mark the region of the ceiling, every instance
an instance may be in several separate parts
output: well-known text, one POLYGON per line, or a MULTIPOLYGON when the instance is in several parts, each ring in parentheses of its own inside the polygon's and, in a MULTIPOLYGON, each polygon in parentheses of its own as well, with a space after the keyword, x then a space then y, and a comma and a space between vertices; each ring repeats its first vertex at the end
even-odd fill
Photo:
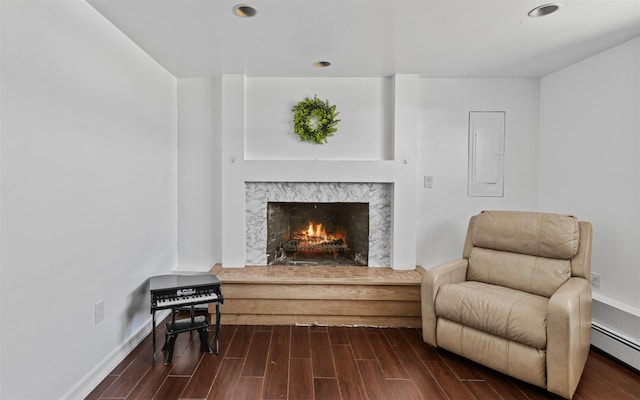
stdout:
POLYGON ((526 15, 530 9, 553 0, 499 0, 495 1, 425 0, 286 0, 282 1, 260 0, 86 0, 99 12, 176 77, 209 77, 224 74, 245 74, 253 76, 274 76, 305 77, 322 76, 369 77, 411 74, 434 78, 541 77, 640 35, 640 0, 563 0, 558 12, 544 17, 531 18, 526 15), (255 6, 259 12, 253 18, 240 18, 233 13, 233 6, 239 3, 255 6), (332 61, 329 68, 316 68, 313 63, 320 60, 332 61))

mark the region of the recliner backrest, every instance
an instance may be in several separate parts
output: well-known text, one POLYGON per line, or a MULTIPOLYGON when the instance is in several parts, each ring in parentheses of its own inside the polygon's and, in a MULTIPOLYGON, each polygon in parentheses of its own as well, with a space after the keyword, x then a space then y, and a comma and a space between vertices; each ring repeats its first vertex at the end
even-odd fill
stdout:
POLYGON ((464 257, 469 259, 469 266, 467 272, 467 279, 509 287, 548 297, 568 279, 572 276, 572 259, 578 254, 580 245, 580 224, 574 216, 534 212, 508 211, 484 211, 470 220, 464 257))

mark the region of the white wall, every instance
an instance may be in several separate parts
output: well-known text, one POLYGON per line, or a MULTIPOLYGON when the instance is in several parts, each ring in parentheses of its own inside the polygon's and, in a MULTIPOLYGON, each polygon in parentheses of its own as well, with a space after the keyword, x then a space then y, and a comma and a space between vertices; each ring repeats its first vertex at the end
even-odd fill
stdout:
POLYGON ((392 151, 393 129, 393 78, 282 78, 252 77, 247 79, 246 92, 246 119, 245 158, 259 160, 385 160, 393 159, 392 151), (323 144, 319 145, 303 142, 293 131, 293 118, 292 107, 306 97, 312 98, 316 95, 322 101, 327 100, 336 107, 340 121, 337 127, 338 131, 323 144))
POLYGON ((221 109, 221 79, 178 79, 178 116, 179 120, 178 155, 178 269, 188 271, 207 271, 216 263, 221 261, 221 167, 221 135, 220 131, 221 109))
POLYGON ((417 146, 418 160, 416 185, 417 189, 417 264, 430 268, 442 262, 461 256, 469 217, 485 209, 505 209, 536 210, 539 100, 539 81, 535 79, 422 79, 420 85, 420 114, 417 146), (506 111, 505 134, 504 197, 471 197, 467 196, 469 111, 506 111), (424 188, 423 180, 425 175, 433 176, 433 188, 424 188))
MULTIPOLYGON (((417 237, 415 254, 417 263, 427 268, 460 255, 469 217, 484 209, 537 209, 537 176, 539 112, 539 79, 423 79, 401 76, 395 78, 393 92, 398 92, 398 85, 406 87, 398 99, 390 97, 395 141, 392 154, 394 160, 380 161, 329 160, 320 161, 288 160, 279 162, 272 153, 279 151, 270 146, 262 149, 262 160, 245 159, 246 144, 256 139, 254 134, 244 133, 258 126, 251 111, 256 109, 256 99, 248 101, 253 81, 243 76, 223 76, 222 101, 223 138, 221 163, 223 171, 222 229, 227 231, 222 236, 223 266, 242 266, 244 251, 244 181, 370 181, 383 182, 406 181, 401 192, 395 193, 403 202, 401 213, 396 214, 398 241, 406 242, 407 231, 413 230, 417 237), (505 195, 501 198, 467 197, 468 111, 506 111, 505 195), (434 188, 423 188, 423 175, 434 175, 434 188), (411 201, 410 196, 415 196, 417 203, 411 201)), ((259 79, 261 90, 253 94, 267 92, 263 85, 269 84, 273 93, 284 84, 297 85, 301 93, 313 93, 317 79, 289 81, 285 78, 259 79)), ((266 123, 262 114, 257 117, 265 126, 265 135, 273 135, 281 117, 266 123)), ((207 214, 201 207, 188 208, 193 220, 207 214)), ((291 116, 290 109, 282 111, 283 117, 291 116)), ((306 143, 310 152, 319 146, 306 143)), ((339 131, 331 141, 344 133, 339 131)), ((402 268, 413 268, 405 262, 402 268)), ((377 118, 375 111, 370 119, 377 118)), ((219 185, 214 180, 209 185, 219 185)))
MULTIPOLYGON (((592 257, 592 271, 601 274, 600 289, 594 289, 594 299, 610 304, 622 303, 638 320, 640 307, 640 263, 638 255, 640 240, 640 38, 629 41, 541 79, 541 120, 539 174, 539 207, 551 211, 570 211, 580 218, 592 222, 594 230, 592 257)), ((609 322, 615 328, 622 328, 621 324, 609 320, 611 312, 598 305, 594 310, 594 320, 609 322)), ((640 339, 639 327, 636 321, 635 332, 625 332, 640 339)))
POLYGON ((145 283, 149 275, 170 271, 176 265, 177 199, 176 146, 176 81, 84 1, 1 1, 1 187, 1 350, 0 399, 61 398, 130 337, 148 325, 149 314, 145 283), (104 299, 105 320, 94 324, 94 303, 104 299))

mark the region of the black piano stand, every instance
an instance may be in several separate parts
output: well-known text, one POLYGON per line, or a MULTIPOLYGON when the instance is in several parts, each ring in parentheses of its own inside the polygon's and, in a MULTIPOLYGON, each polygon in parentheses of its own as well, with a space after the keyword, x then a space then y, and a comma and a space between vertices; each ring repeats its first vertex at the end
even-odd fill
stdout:
MULTIPOLYGON (((201 350, 202 352, 219 354, 219 344, 220 310, 219 303, 215 303, 216 309, 216 323, 214 341, 214 349, 212 350, 209 344, 209 329, 210 325, 205 316, 194 316, 194 306, 189 307, 190 311, 190 318, 176 320, 175 316, 178 310, 173 308, 171 312, 172 317, 171 322, 166 323, 165 340, 162 351, 167 353, 165 359, 164 365, 169 364, 172 360, 175 342, 177 338, 178 334, 185 332, 192 332, 197 329, 199 335, 201 350)), ((155 352, 155 333, 152 334, 153 350, 153 358, 152 362, 155 364, 156 355, 155 352)), ((153 318, 154 332, 155 332, 155 312, 153 318)))
POLYGON ((169 364, 173 358, 174 347, 178 334, 185 332, 190 332, 197 330, 199 334, 201 349, 202 352, 209 353, 213 352, 209 345, 209 324, 205 316, 197 316, 199 317, 176 320, 166 323, 165 342, 162 348, 162 351, 167 353, 165 360, 165 365, 169 364))

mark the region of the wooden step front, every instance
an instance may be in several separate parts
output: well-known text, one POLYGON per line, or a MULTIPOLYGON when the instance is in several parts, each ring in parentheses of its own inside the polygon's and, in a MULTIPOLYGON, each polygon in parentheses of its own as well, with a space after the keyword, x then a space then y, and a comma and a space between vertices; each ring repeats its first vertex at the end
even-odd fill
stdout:
MULTIPOLYGON (((421 327, 420 293, 421 273, 416 270, 404 271, 382 268, 347 266, 247 266, 243 268, 224 268, 218 263, 210 271, 221 280, 224 303, 221 307, 223 325, 296 325, 367 326, 394 327, 421 327)), ((214 307, 210 307, 210 312, 214 312, 214 307)))

